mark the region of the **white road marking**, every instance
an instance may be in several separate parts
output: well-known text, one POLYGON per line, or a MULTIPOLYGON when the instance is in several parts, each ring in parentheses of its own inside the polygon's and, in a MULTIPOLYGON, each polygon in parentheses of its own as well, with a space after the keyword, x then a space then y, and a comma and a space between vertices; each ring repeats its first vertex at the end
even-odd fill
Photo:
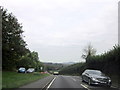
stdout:
POLYGON ((85 85, 82 84, 80 85, 88 90, 92 90, 90 89, 85 85))
POLYGON ((42 90, 46 87, 49 82, 46 84, 45 84, 43 88, 42 89, 42 90))
POLYGON ((118 87, 112 86, 110 87, 115 88, 116 88, 118 87))
POLYGON ((43 90, 49 83, 48 81, 47 85, 46 83, 42 89, 43 90))
POLYGON ((71 77, 72 80, 77 81, 75 79, 71 77))
POLYGON ((47 90, 48 90, 54 81, 55 81, 56 77, 55 77, 51 82, 46 89, 47 90))

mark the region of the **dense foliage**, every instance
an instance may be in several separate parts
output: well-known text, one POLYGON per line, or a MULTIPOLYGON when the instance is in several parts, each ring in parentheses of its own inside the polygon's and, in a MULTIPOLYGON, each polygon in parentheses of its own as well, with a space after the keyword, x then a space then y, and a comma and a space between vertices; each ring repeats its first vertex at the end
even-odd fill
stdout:
POLYGON ((60 63, 45 63, 44 61, 43 66, 44 64, 44 70, 49 72, 52 73, 54 71, 58 71, 62 68, 66 66, 60 63))
POLYGON ((60 74, 71 75, 80 75, 85 69, 85 63, 77 63, 63 68, 60 70, 60 74))
POLYGON ((119 69, 120 71, 120 60, 119 62, 120 58, 120 46, 114 46, 114 47, 113 49, 109 51, 104 53, 105 54, 98 55, 90 56, 86 59, 88 59, 88 62, 84 63, 80 63, 69 66, 65 68, 61 69, 60 73, 63 74, 81 74, 84 70, 88 68, 91 69, 96 69, 100 70, 109 75, 118 75, 120 74, 119 69))
POLYGON ((2 69, 5 70, 14 70, 22 66, 27 68, 32 67, 39 68, 40 66, 40 62, 38 57, 38 53, 36 52, 32 52, 27 48, 26 47, 27 44, 26 43, 23 39, 23 33, 22 26, 18 21, 16 17, 11 13, 7 13, 7 10, 6 10, 1 7, 0 8, 0 9, 2 13, 2 69))
POLYGON ((120 61, 120 46, 114 46, 114 48, 113 49, 109 51, 104 53, 105 54, 100 55, 90 56, 88 61, 89 61, 87 64, 87 68, 98 69, 102 71, 107 74, 111 75, 115 74, 114 75, 118 74, 117 75, 119 74, 119 70, 120 68, 119 67, 120 63, 119 59, 120 61))

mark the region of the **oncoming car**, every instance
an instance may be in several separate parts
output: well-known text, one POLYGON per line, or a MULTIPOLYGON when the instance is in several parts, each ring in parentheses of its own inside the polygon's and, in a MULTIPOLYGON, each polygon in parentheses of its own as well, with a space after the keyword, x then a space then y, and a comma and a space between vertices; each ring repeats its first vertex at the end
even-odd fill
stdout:
POLYGON ((111 81, 110 77, 107 76, 100 71, 98 70, 92 70, 89 69, 85 70, 82 74, 82 81, 84 81, 88 83, 90 85, 94 85, 92 84, 97 85, 104 85, 110 87, 111 85, 111 81))
POLYGON ((59 72, 58 71, 54 71, 53 74, 54 75, 59 75, 59 72))

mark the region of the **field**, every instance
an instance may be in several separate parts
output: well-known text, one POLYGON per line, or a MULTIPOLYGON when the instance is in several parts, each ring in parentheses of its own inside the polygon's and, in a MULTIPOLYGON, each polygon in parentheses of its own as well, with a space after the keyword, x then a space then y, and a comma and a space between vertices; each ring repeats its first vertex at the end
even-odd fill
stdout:
POLYGON ((29 83, 37 80, 43 78, 47 76, 49 76, 49 74, 40 74, 39 72, 31 73, 24 73, 10 72, 6 71, 8 72, 2 72, 2 88, 17 88, 21 86, 29 83))

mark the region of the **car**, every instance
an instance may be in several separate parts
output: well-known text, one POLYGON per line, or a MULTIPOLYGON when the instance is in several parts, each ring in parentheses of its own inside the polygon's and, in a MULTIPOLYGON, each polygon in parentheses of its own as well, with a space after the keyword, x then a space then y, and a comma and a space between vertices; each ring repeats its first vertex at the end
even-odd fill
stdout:
POLYGON ((30 68, 25 72, 30 73, 31 73, 35 71, 35 69, 34 68, 30 68))
POLYGON ((20 67, 18 70, 18 73, 26 73, 26 69, 24 67, 20 67))
POLYGON ((59 72, 58 71, 54 71, 53 74, 54 75, 59 75, 59 72))
POLYGON ((99 70, 96 70, 88 69, 83 72, 81 78, 82 76, 82 81, 85 82, 86 82, 90 85, 104 85, 110 87, 111 85, 111 81, 110 77, 107 76, 99 70))

